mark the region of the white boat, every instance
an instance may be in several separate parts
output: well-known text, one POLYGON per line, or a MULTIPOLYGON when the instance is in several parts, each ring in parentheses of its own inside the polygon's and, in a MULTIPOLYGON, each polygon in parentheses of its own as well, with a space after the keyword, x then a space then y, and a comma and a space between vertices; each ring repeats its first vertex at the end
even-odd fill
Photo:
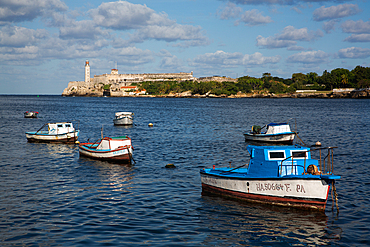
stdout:
POLYGON ((118 112, 116 113, 115 114, 115 118, 113 119, 114 125, 132 125, 133 123, 134 113, 130 112, 118 112))
POLYGON ((122 163, 131 163, 132 158, 133 148, 131 143, 131 139, 127 136, 120 136, 118 137, 105 137, 93 143, 88 142, 79 144, 79 151, 80 155, 96 159, 103 160, 112 161, 122 163))
POLYGON ((37 118, 39 112, 33 111, 26 111, 24 114, 24 118, 37 118))
POLYGON ((29 142, 43 142, 64 143, 73 143, 77 142, 79 134, 79 130, 76 130, 73 126, 72 122, 58 122, 56 123, 47 123, 42 126, 39 130, 32 132, 26 132, 26 137, 29 142))
POLYGON ((336 195, 334 181, 341 178, 333 174, 333 149, 336 147, 318 148, 309 148, 296 145, 292 146, 254 146, 250 145, 246 148, 250 154, 250 161, 248 165, 243 165, 235 168, 227 167, 204 169, 200 170, 202 189, 203 193, 212 193, 245 200, 255 202, 285 206, 318 209, 324 211, 331 186, 336 195), (319 151, 319 160, 311 158, 311 151, 319 151), (320 154, 325 150, 329 151, 326 157, 320 154))
POLYGON ((255 125, 253 125, 251 131, 244 133, 245 139, 245 141, 268 142, 273 143, 284 143, 289 144, 293 143, 294 137, 295 139, 296 132, 291 131, 290 127, 288 123, 271 123, 262 127, 255 125), (266 131, 264 132, 260 131, 266 127, 266 131))

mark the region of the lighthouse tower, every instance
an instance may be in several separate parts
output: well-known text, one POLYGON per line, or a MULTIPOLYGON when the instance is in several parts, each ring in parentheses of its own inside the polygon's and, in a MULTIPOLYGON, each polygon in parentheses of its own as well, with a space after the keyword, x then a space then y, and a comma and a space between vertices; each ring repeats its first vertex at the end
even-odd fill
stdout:
POLYGON ((90 83, 90 69, 89 62, 90 61, 86 60, 85 65, 85 83, 90 83))

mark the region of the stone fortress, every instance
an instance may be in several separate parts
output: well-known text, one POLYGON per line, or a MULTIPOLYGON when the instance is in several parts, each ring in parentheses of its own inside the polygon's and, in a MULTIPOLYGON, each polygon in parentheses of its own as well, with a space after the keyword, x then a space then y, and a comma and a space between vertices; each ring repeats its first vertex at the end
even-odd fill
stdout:
POLYGON ((92 79, 90 76, 90 65, 88 60, 85 61, 85 81, 70 81, 61 96, 117 96, 115 97, 134 95, 145 95, 145 91, 138 92, 136 86, 132 86, 132 83, 138 83, 146 81, 197 81, 207 81, 211 80, 218 81, 236 81, 238 80, 226 77, 220 77, 218 76, 197 78, 193 77, 193 72, 188 73, 184 72, 176 73, 155 73, 133 74, 119 74, 117 69, 111 69, 111 74, 95 75, 92 79), (110 85, 109 89, 104 85, 110 85))

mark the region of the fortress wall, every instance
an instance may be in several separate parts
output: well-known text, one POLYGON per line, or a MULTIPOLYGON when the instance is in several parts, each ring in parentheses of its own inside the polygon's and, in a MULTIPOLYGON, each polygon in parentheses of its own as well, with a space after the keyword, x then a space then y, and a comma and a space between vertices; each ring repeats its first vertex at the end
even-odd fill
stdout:
POLYGON ((68 84, 68 88, 81 86, 85 86, 86 85, 85 81, 70 81, 68 84))
POLYGON ((179 73, 147 73, 143 74, 145 78, 145 80, 152 79, 150 78, 157 79, 182 79, 193 80, 194 78, 192 72, 190 73, 181 72, 179 73))
POLYGON ((224 77, 214 76, 212 77, 201 77, 197 80, 200 82, 214 81, 221 82, 227 81, 230 82, 237 82, 237 79, 235 79, 228 77, 224 77))
POLYGON ((117 96, 122 95, 121 86, 129 86, 133 83, 137 82, 150 81, 156 81, 179 80, 197 80, 197 78, 193 77, 193 72, 188 73, 186 72, 181 72, 179 73, 155 73, 133 74, 120 74, 112 73, 108 74, 96 75, 87 82, 83 81, 69 81, 67 88, 66 87, 61 95, 83 95, 98 96, 102 94, 102 86, 107 84, 111 84, 110 92, 117 96))
POLYGON ((127 83, 126 87, 129 83, 145 81, 156 80, 160 79, 163 80, 177 79, 186 80, 193 80, 195 79, 192 74, 192 72, 190 73, 181 72, 179 73, 156 73, 134 74, 111 74, 95 75, 93 79, 91 79, 93 83, 114 84, 114 83, 121 84, 126 82, 127 83))

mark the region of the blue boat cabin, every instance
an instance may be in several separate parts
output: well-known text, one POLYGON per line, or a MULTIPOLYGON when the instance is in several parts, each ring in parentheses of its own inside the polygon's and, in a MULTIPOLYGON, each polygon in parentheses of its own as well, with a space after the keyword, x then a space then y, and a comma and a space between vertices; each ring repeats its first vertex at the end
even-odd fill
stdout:
POLYGON ((297 146, 257 146, 249 145, 247 149, 251 157, 248 169, 248 174, 257 176, 266 177, 282 177, 290 175, 304 175, 309 165, 314 165, 318 168, 318 160, 315 159, 311 159, 310 149, 305 147, 297 146))

